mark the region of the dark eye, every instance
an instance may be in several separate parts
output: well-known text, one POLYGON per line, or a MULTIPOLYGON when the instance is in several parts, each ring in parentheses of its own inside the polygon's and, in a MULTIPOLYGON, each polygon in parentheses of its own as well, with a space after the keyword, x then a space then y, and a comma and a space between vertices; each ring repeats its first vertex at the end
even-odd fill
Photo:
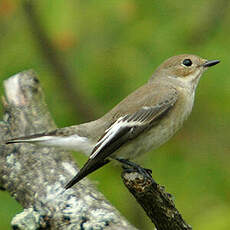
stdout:
POLYGON ((183 65, 187 66, 191 66, 192 65, 192 61, 189 59, 184 59, 183 61, 183 65))

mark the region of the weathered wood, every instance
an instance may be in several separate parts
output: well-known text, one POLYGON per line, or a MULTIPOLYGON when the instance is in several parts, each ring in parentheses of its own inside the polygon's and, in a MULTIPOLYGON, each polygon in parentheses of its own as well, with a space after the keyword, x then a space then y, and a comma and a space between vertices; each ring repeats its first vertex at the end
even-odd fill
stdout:
POLYGON ((192 229, 183 219, 181 215, 178 210, 177 210, 170 194, 165 191, 164 187, 158 184, 152 179, 148 175, 148 177, 140 172, 138 172, 134 169, 130 169, 123 172, 122 175, 123 181, 125 185, 145 211, 158 230, 190 230, 192 229))

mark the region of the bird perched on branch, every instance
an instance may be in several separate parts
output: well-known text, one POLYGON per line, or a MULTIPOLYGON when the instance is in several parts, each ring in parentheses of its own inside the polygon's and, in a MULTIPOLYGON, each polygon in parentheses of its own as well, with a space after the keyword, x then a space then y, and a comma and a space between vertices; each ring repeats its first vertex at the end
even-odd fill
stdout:
POLYGON ((194 101, 195 91, 201 76, 206 69, 219 63, 219 60, 215 60, 209 61, 194 55, 186 54, 175 56, 168 59, 161 64, 146 84, 139 88, 128 96, 117 105, 113 109, 97 120, 82 124, 58 129, 50 132, 32 135, 30 136, 17 138, 7 141, 7 144, 14 143, 28 143, 37 144, 45 146, 57 146, 66 149, 71 149, 84 152, 89 155, 89 159, 74 178, 64 187, 67 189, 71 187, 90 173, 96 170, 106 164, 113 159, 129 164, 127 160, 133 159, 142 154, 158 147, 170 139, 173 135, 182 125, 191 112, 194 101))

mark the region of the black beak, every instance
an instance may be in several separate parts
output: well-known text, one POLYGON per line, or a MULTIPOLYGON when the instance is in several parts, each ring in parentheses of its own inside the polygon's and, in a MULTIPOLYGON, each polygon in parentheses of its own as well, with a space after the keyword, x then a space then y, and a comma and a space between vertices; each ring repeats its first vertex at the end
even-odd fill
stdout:
POLYGON ((221 61, 217 60, 209 60, 211 61, 206 61, 203 65, 203 67, 210 67, 215 65, 219 63, 221 61))

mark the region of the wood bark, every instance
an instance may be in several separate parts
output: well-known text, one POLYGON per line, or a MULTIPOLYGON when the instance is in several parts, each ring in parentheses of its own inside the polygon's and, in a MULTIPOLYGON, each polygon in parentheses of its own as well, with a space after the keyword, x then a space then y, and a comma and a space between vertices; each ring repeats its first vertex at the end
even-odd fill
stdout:
POLYGON ((124 172, 122 175, 123 181, 125 185, 135 198, 136 200, 142 207, 151 220, 155 225, 158 230, 192 230, 191 226, 186 223, 179 212, 176 208, 173 200, 171 195, 165 191, 164 187, 158 184, 151 178, 140 172, 134 170, 130 171, 128 172, 124 172))

